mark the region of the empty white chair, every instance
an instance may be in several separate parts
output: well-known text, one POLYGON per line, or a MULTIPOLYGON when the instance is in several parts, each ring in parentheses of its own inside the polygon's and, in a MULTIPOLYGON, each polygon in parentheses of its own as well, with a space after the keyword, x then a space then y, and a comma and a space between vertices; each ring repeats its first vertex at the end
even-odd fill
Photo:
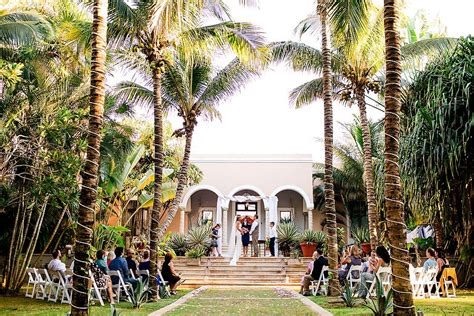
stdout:
POLYGON ((37 285, 36 298, 42 300, 48 298, 48 297, 50 290, 51 284, 52 282, 47 269, 36 269, 36 275, 38 283, 37 285))
POLYGON ((70 304, 72 299, 72 270, 68 269, 65 273, 64 276, 60 274, 62 281, 61 279, 62 285, 62 294, 61 303, 70 304))
POLYGON ((26 271, 28 279, 26 289, 25 297, 34 298, 37 288, 38 283, 36 269, 34 268, 27 268, 26 271), (30 289, 31 287, 31 291, 30 293, 30 289))
POLYGON ((427 294, 429 298, 434 297, 435 297, 439 298, 440 296, 439 292, 440 288, 439 283, 436 279, 437 272, 437 268, 430 268, 425 272, 424 277, 424 283, 426 286, 427 294), (433 287, 434 289, 434 293, 432 293, 433 287))
POLYGON ((413 297, 424 298, 424 271, 423 267, 415 268, 411 265, 410 266, 409 272, 410 274, 410 281, 412 288, 412 293, 413 297))
POLYGON ((360 265, 351 265, 351 266, 346 277, 346 279, 349 283, 350 286, 354 291, 358 285, 360 285, 361 280, 362 266, 360 265))
POLYGON ((323 266, 319 279, 316 281, 311 281, 311 285, 312 295, 316 295, 320 289, 323 294, 326 295, 328 294, 328 280, 325 275, 329 270, 328 266, 323 266))
POLYGON ((58 299, 61 292, 63 288, 63 278, 60 272, 56 271, 55 271, 50 274, 51 280, 50 290, 49 292, 48 301, 57 302, 58 299))
POLYGON ((115 292, 117 296, 116 298, 117 302, 120 302, 120 298, 122 290, 124 292, 127 298, 127 300, 131 301, 131 297, 130 295, 133 291, 132 285, 128 283, 125 283, 120 272, 121 271, 110 270, 106 272, 111 278, 116 277, 118 278, 118 283, 114 284, 112 284, 112 287, 115 292))
MULTIPOLYGON (((387 295, 391 287, 391 267, 379 267, 379 268, 376 274, 382 286, 384 291, 384 295, 387 295)), ((375 277, 373 281, 367 280, 367 283, 371 283, 371 285, 369 289, 368 294, 369 295, 375 296, 376 295, 375 290, 376 280, 375 277)))

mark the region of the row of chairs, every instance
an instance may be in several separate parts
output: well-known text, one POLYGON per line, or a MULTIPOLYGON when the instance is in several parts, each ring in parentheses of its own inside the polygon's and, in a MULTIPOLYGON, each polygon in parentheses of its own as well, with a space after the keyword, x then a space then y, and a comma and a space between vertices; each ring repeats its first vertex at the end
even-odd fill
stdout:
MULTIPOLYGON (((319 280, 311 281, 311 290, 313 295, 315 295, 319 292, 324 295, 327 295, 328 291, 328 279, 326 275, 329 271, 328 266, 324 266, 320 275, 319 280)), ((352 265, 349 270, 347 275, 346 280, 353 290, 354 291, 360 286, 361 282, 362 267, 359 265, 352 265)), ((380 267, 377 272, 377 275, 383 287, 386 296, 391 287, 391 267, 380 267)), ((375 278, 374 281, 367 280, 370 285, 368 295, 375 296, 375 278)))
MULTIPOLYGON (((437 268, 431 268, 426 270, 422 267, 414 268, 411 264, 409 268, 410 276, 410 280, 412 288, 413 297, 418 298, 440 298, 440 293, 441 287, 440 282, 436 280, 436 277, 438 272, 437 268)), ((452 280, 448 280, 444 279, 443 286, 447 297, 456 297, 456 290, 455 285, 452 280), (452 292, 450 294, 450 286, 452 292)))
POLYGON ((60 303, 70 304, 72 296, 72 285, 69 281, 72 276, 72 271, 67 269, 63 276, 63 274, 58 272, 54 272, 50 275, 47 269, 27 268, 27 278, 28 278, 25 297, 34 298, 42 300, 48 299, 48 301, 57 302, 61 295, 60 303))

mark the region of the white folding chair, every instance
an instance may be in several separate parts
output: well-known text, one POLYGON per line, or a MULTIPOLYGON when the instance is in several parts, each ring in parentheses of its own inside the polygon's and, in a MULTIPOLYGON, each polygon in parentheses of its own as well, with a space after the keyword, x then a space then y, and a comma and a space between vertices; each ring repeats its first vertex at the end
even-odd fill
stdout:
POLYGON ((439 298, 440 296, 439 292, 440 288, 439 283, 436 279, 437 272, 437 268, 430 268, 425 272, 424 277, 424 284, 426 285, 427 293, 428 297, 430 298, 434 297, 439 298), (435 291, 434 294, 433 292, 432 294, 433 286, 435 291))
POLYGON ((129 269, 131 277, 133 277, 131 278, 136 280, 137 278, 137 277, 133 271, 132 269, 129 269))
MULTIPOLYGON (((170 286, 168 281, 165 281, 161 273, 161 270, 159 269, 157 269, 157 272, 160 279, 160 282, 162 282, 164 286, 166 292, 169 297, 170 295, 170 286)), ((157 293, 161 293, 159 291, 159 285, 158 283, 157 293)))
POLYGON ((360 265, 351 265, 351 266, 346 277, 347 283, 348 281, 350 286, 354 291, 358 285, 360 285, 361 280, 362 266, 360 265))
POLYGON ((26 270, 28 279, 26 289, 25 297, 34 298, 37 288, 38 282, 36 269, 34 268, 27 268, 26 270), (31 293, 30 290, 30 286, 31 288, 31 293))
POLYGON ((137 277, 141 278, 144 282, 149 282, 149 270, 137 270, 137 277))
POLYGON ((445 290, 446 296, 446 297, 451 298, 456 297, 456 287, 452 280, 449 280, 445 278, 443 278, 443 285, 445 290), (449 292, 449 288, 450 284, 453 292, 453 294, 450 294, 449 292))
POLYGON ((131 301, 131 297, 130 294, 133 290, 132 285, 128 283, 125 283, 120 272, 121 271, 110 270, 106 273, 112 278, 117 277, 119 282, 116 284, 112 284, 112 287, 118 297, 116 297, 117 303, 120 302, 120 298, 122 290, 124 292, 127 298, 127 300, 131 301))
POLYGON ((71 303, 72 295, 72 279, 73 273, 72 275, 72 270, 68 269, 67 269, 64 275, 64 277, 60 272, 59 275, 61 276, 62 290, 62 294, 61 303, 69 304, 71 303))
POLYGON ((416 268, 414 268, 411 264, 409 268, 410 277, 410 281, 412 288, 412 293, 413 297, 422 298, 424 298, 424 289, 423 291, 424 283, 424 270, 422 267, 416 268))
POLYGON ((50 276, 51 278, 50 290, 49 292, 48 301, 57 302, 60 293, 63 288, 63 279, 61 273, 57 271, 53 271, 50 276))
POLYGON ((38 282, 37 287, 36 295, 36 299, 44 300, 44 299, 48 298, 49 292, 50 294, 50 289, 52 282, 47 269, 36 269, 36 277, 38 282))
MULTIPOLYGON (((391 287, 391 267, 379 267, 379 268, 376 274, 378 278, 382 285, 384 292, 386 296, 391 287)), ((373 281, 367 280, 367 283, 371 283, 371 285, 368 292, 368 295, 374 296, 376 295, 375 290, 376 280, 375 277, 373 281)))
POLYGON ((89 271, 89 277, 91 278, 92 286, 92 294, 91 299, 94 300, 98 300, 101 306, 104 306, 104 302, 102 296, 102 291, 107 291, 107 288, 105 287, 98 287, 98 286, 92 273, 90 269, 89 271))
POLYGON ((319 279, 316 281, 311 281, 311 290, 313 295, 316 295, 320 289, 323 294, 323 295, 327 295, 328 291, 328 280, 325 275, 329 270, 328 266, 323 266, 319 279))

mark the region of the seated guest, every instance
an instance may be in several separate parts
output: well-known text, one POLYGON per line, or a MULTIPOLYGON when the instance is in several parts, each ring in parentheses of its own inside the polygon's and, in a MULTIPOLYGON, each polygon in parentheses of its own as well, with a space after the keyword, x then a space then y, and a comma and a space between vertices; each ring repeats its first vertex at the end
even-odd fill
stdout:
POLYGON ((311 274, 312 270, 313 270, 314 262, 317 258, 317 251, 315 251, 312 256, 312 258, 313 260, 308 263, 306 273, 305 271, 305 275, 303 275, 301 279, 301 283, 300 294, 303 294, 304 286, 304 277, 311 274))
POLYGON ((426 271, 429 269, 437 269, 438 265, 438 264, 435 257, 435 250, 432 248, 428 248, 426 251, 426 255, 427 259, 423 265, 424 270, 426 271))
POLYGON ((172 296, 173 295, 177 294, 176 293, 177 286, 181 283, 182 283, 181 278, 176 272, 174 269, 174 265, 172 261, 173 257, 173 255, 172 254, 168 252, 165 256, 164 263, 163 263, 161 272, 164 280, 168 282, 170 286, 172 296))
POLYGON ((64 274, 66 270, 66 265, 60 260, 61 254, 62 253, 58 250, 57 250, 52 253, 52 260, 48 263, 47 268, 50 272, 59 272, 64 275, 64 274))
POLYGON ((449 261, 445 258, 443 250, 441 248, 437 248, 435 252, 438 268, 438 272, 436 278, 437 281, 439 282, 443 273, 444 269, 449 267, 449 261))
MULTIPOLYGON (((125 283, 129 283, 132 284, 133 288, 135 288, 137 284, 137 280, 136 280, 131 277, 129 268, 127 262, 122 256, 123 252, 123 248, 121 247, 117 247, 114 252, 115 252, 116 258, 111 261, 109 265, 109 269, 113 271, 118 271, 120 272, 125 283)), ((117 284, 119 281, 118 277, 112 277, 112 280, 113 284, 117 284)))
MULTIPOLYGON (((357 245, 353 245, 350 250, 348 256, 344 257, 342 261, 341 260, 341 265, 345 265, 344 268, 340 269, 338 272, 338 276, 340 284, 343 286, 345 285, 345 281, 348 273, 352 265, 358 265, 360 266, 362 262, 359 249, 357 245)), ((359 276, 354 274, 359 271, 354 271, 354 273, 351 273, 354 277, 358 278, 359 276)))
POLYGON ((358 297, 365 298, 368 293, 368 288, 367 281, 375 281, 375 275, 380 267, 385 267, 389 266, 390 262, 390 256, 387 250, 384 246, 377 246, 375 253, 373 251, 369 261, 369 265, 368 272, 361 273, 361 283, 359 287, 358 294, 357 292, 358 297))
POLYGON ((105 250, 99 250, 96 254, 96 260, 91 266, 91 270, 94 280, 96 283, 97 287, 102 288, 107 288, 107 296, 111 304, 114 304, 114 298, 115 294, 113 292, 112 286, 112 282, 110 276, 106 274, 107 270, 106 261, 107 256, 105 250))
POLYGON ((149 252, 148 250, 144 250, 143 254, 142 259, 139 264, 138 267, 139 270, 150 270, 150 265, 149 252))
POLYGON ((133 273, 136 277, 137 267, 137 263, 135 259, 135 254, 134 250, 129 248, 128 250, 127 248, 127 255, 126 259, 129 269, 132 270, 133 273))
POLYGON ((116 258, 114 251, 112 251, 111 248, 108 252, 107 259, 107 267, 109 266, 111 261, 116 258))
POLYGON ((305 276, 304 275, 303 284, 303 295, 307 296, 311 295, 309 288, 311 281, 315 281, 319 280, 323 267, 328 265, 328 260, 323 256, 323 252, 320 248, 316 252, 315 258, 316 258, 313 263, 313 268, 310 274, 305 276))

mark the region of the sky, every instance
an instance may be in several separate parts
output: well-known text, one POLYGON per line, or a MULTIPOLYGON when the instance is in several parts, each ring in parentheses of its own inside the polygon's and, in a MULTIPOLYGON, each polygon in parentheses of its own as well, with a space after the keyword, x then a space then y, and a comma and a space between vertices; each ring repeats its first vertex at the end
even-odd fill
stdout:
MULTIPOLYGON (((273 65, 258 78, 248 83, 246 87, 218 107, 223 117, 221 121, 216 120, 211 122, 200 120, 193 137, 192 154, 312 154, 313 161, 322 162, 324 158, 323 142, 323 105, 320 101, 298 110, 290 108, 288 101, 289 90, 311 79, 311 73, 295 73, 284 65, 273 65)), ((264 30, 268 41, 300 40, 292 32, 299 21, 314 11, 314 0, 260 0, 258 8, 240 7, 237 0, 226 0, 235 21, 250 22, 259 26, 264 30)), ((447 35, 455 37, 474 33, 474 24, 471 19, 474 8, 474 0, 452 0, 448 2, 440 0, 418 0, 408 1, 404 10, 409 16, 413 16, 419 10, 423 9, 430 20, 439 18, 446 27, 447 35)), ((346 136, 338 124, 353 121, 353 115, 359 113, 356 106, 349 107, 334 102, 334 126, 335 142, 343 142, 346 136)), ((383 113, 368 107, 369 118, 378 119, 383 118, 383 113)), ((319 48, 318 38, 303 38, 303 42, 319 48)), ((171 114, 169 119, 176 128, 180 127, 180 120, 171 114)), ((375 3, 382 4, 382 0, 376 0, 375 3)))

